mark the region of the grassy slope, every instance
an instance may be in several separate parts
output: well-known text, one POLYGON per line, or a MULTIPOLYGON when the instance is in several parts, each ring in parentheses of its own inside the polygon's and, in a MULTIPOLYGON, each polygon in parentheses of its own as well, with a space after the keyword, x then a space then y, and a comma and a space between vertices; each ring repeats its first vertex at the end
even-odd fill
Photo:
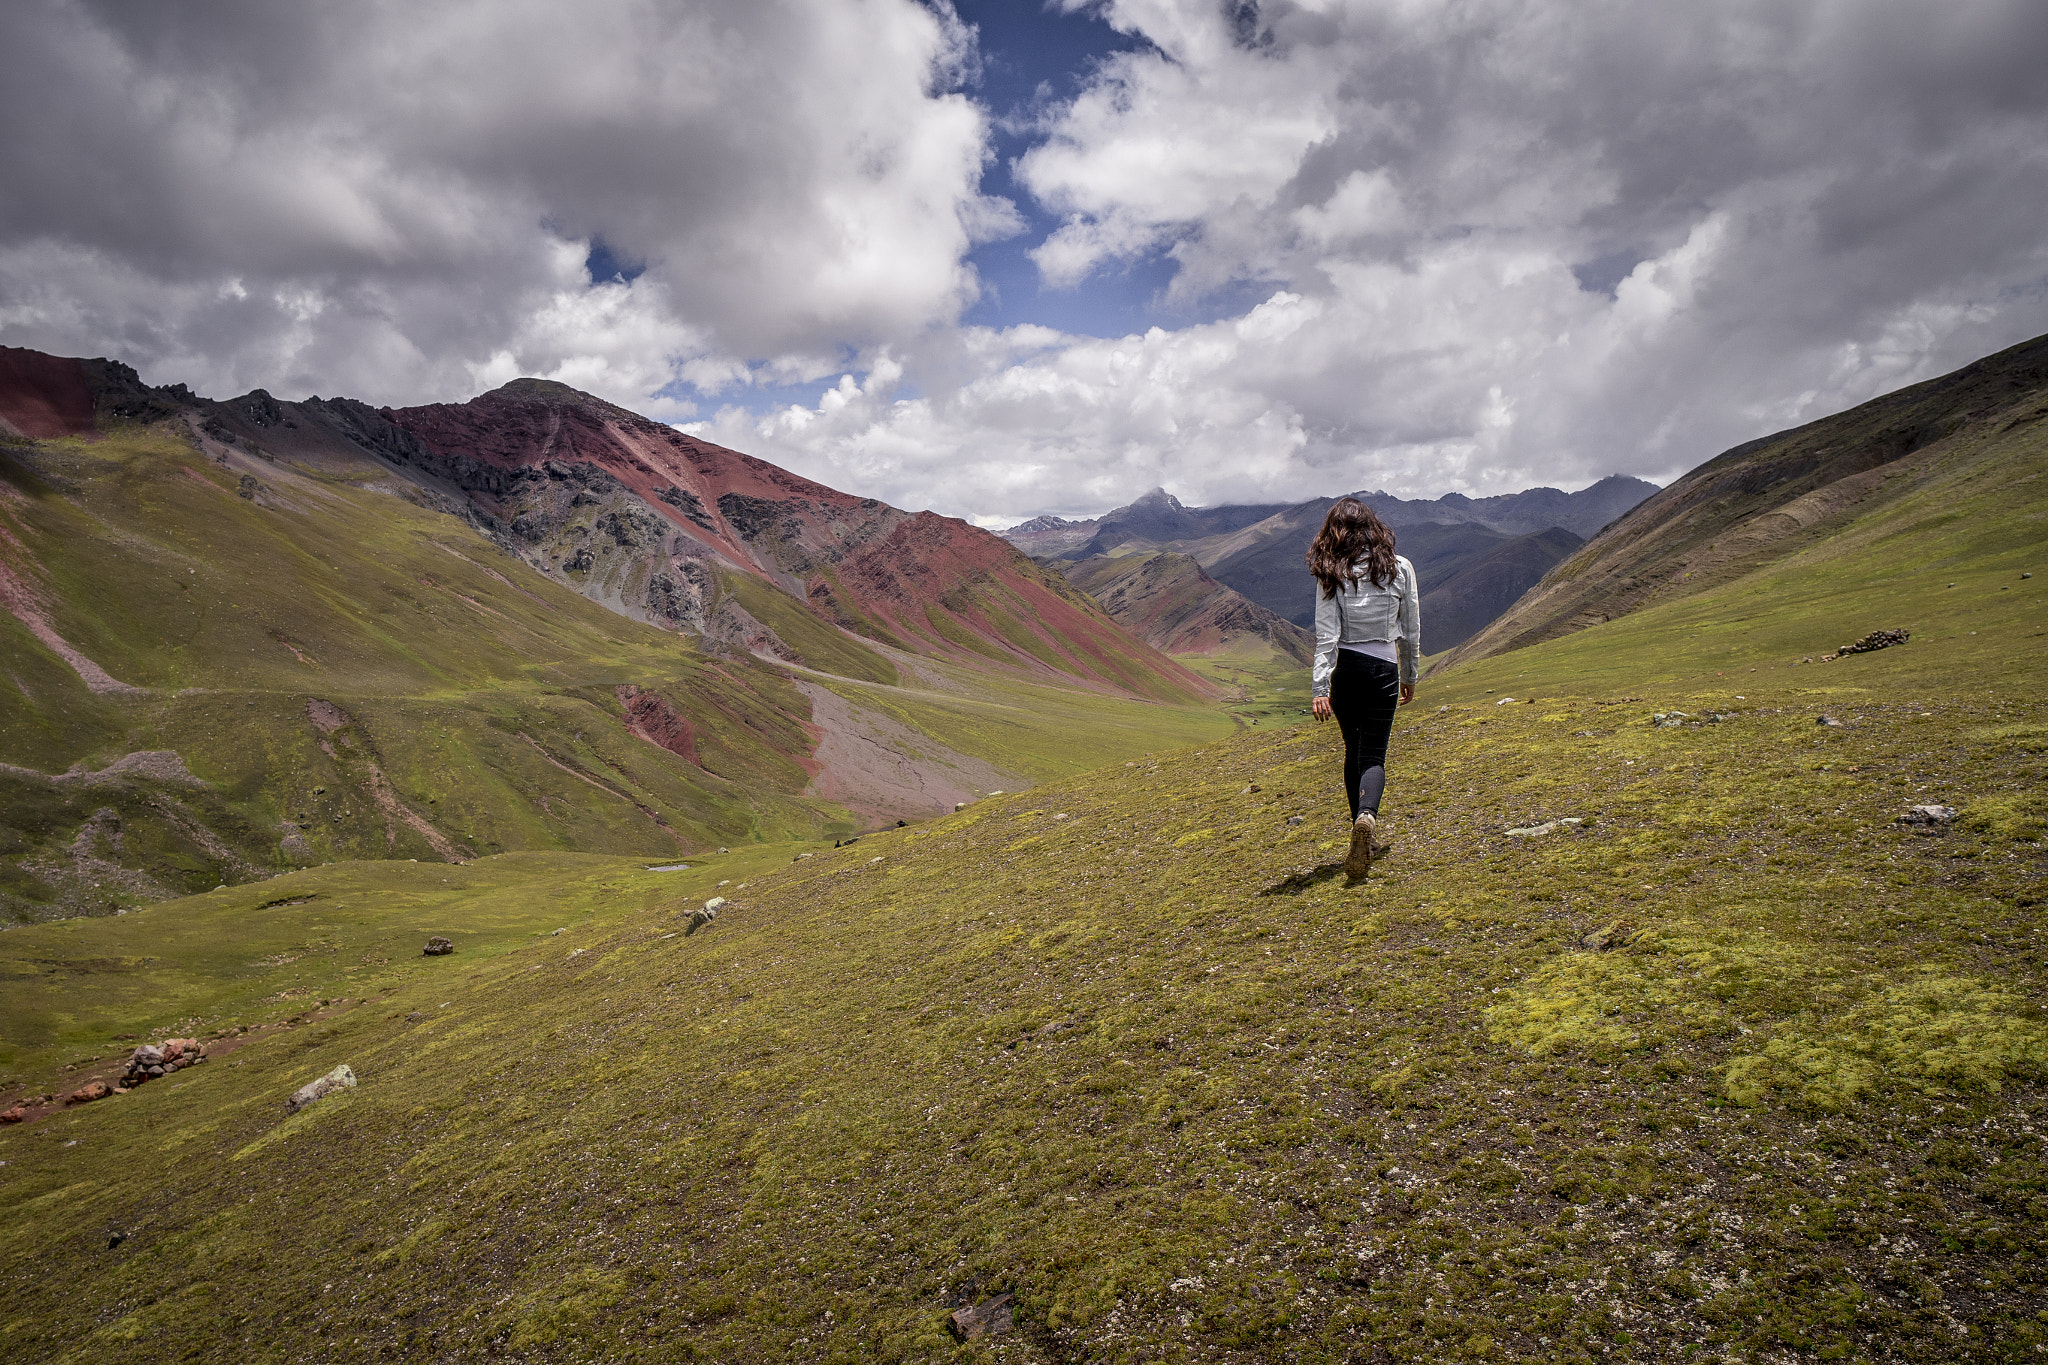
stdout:
POLYGON ((1270 648, 1263 640, 1247 637, 1235 642, 1231 648, 1213 655, 1184 657, 1183 663, 1234 690, 1228 703, 1231 713, 1248 724, 1293 723, 1309 711, 1311 670, 1270 648))
MULTIPOLYGON (((1994 488, 2011 475, 2010 462, 2038 468, 2042 422, 2048 418, 2048 337, 2041 337, 1808 425, 1746 443, 1710 460, 1620 518, 1548 574, 1507 611, 1449 654, 1445 663, 1458 664, 1562 636, 1586 626, 1738 581, 1845 531, 1873 523, 1894 501, 1907 500, 1923 509, 1916 525, 1892 524, 1910 553, 1919 553, 1918 533, 1936 531, 1944 522, 1982 513, 1925 497, 1926 491, 1983 482, 1994 488)), ((2005 508, 1992 507, 1989 525, 2003 524, 2005 508)))
MULTIPOLYGON (((301 816, 311 860, 435 854, 404 822, 389 826, 370 798, 366 760, 377 763, 403 799, 453 839, 479 851, 533 846, 658 854, 686 846, 814 833, 835 808, 802 801, 805 701, 772 669, 699 657, 671 635, 625 621, 521 569, 460 523, 340 478, 278 472, 270 507, 233 496, 235 480, 163 433, 131 429, 95 443, 58 442, 28 456, 44 478, 5 465, 18 496, 6 508, 65 637, 121 680, 156 690, 145 697, 94 697, 11 618, 0 622, 18 686, 0 694, 6 760, 31 769, 97 768, 133 749, 175 749, 256 837, 237 849, 249 867, 168 848, 160 876, 205 886, 279 870, 279 822, 301 816), (612 687, 627 680, 671 694, 696 723, 702 770, 627 735, 612 687), (306 706, 312 697, 339 705, 355 722, 323 752, 306 706)), ((100 797, 76 793, 36 834, 57 838, 100 797)))
POLYGON ((1334 727, 1274 728, 1076 777, 760 874, 708 932, 668 938, 712 873, 645 875, 626 863, 480 864, 460 886, 441 868, 311 869, 288 883, 329 898, 241 951, 237 915, 213 910, 211 939, 158 931, 254 888, 0 938, 13 979, 133 989, 128 959, 156 955, 160 994, 93 1010, 23 1007, 13 1069, 34 1090, 116 1030, 219 1028, 303 1009, 249 964, 299 941, 312 963, 361 897, 375 962, 348 977, 337 949, 316 989, 379 994, 378 1005, 266 1033, 225 1061, 0 1135, 0 1339, 21 1360, 474 1358, 795 1360, 1492 1359, 2023 1359, 2044 1343, 2048 954, 2040 917, 2048 711, 2034 555, 2045 501, 2032 446, 1742 580, 1433 681, 1397 730, 1392 859, 1356 888, 1335 874, 1343 822, 1334 727), (957 1353, 939 1329, 951 1306, 1003 1288, 1019 1294, 1019 1335, 957 1353), (1872 627, 1913 625, 1911 646, 1825 664, 1792 664, 1872 627), (344 1060, 363 1088, 284 1121, 287 1093, 344 1060), (400 927, 467 935, 456 958, 399 963, 400 927), (1893 822, 1906 803, 1962 806, 1955 832, 1921 839, 1893 822), (1714 725, 1652 729, 1650 713, 1734 709, 1714 725), (1567 814, 1588 822, 1529 842, 1503 831, 1567 814), (569 922, 584 956, 532 930, 569 922))
POLYGON ((924 692, 866 686, 846 679, 817 679, 863 709, 881 713, 957 751, 987 759, 1034 782, 1049 781, 1100 767, 1106 757, 1154 753, 1227 736, 1238 726, 1232 713, 1213 706, 1136 705, 1122 698, 985 675, 933 661, 920 661, 919 667, 947 681, 947 688, 924 692))
MULTIPOLYGON (((4 524, 53 608, 57 630, 120 680, 156 690, 143 697, 96 696, 10 616, 0 616, 0 647, 13 686, 0 688, 0 762, 44 773, 100 768, 132 750, 173 749, 211 788, 198 794, 138 781, 88 788, 1 770, 0 916, 17 920, 114 908, 333 859, 437 856, 427 839, 373 801, 373 762, 400 799, 462 850, 553 849, 658 856, 689 848, 851 832, 844 809, 806 797, 809 704, 778 670, 747 658, 706 658, 675 635, 619 618, 503 555, 466 525, 370 488, 382 471, 261 466, 268 486, 257 502, 234 496, 238 480, 165 430, 128 427, 96 442, 64 441, 0 455, 4 524), (691 723, 701 768, 629 735, 614 688, 625 682, 663 693, 691 723), (101 808, 120 816, 123 859, 149 886, 73 860, 74 833, 101 808), (314 697, 340 707, 355 722, 323 748, 306 709, 314 697), (284 821, 303 825, 304 853, 281 851, 284 821), (22 865, 71 867, 53 888, 22 865)), ((1014 770, 1072 771, 1072 701, 1060 688, 1004 687, 1004 696, 1027 715, 987 737, 990 757, 1014 770)), ((1156 748, 1228 726, 1214 710, 1092 698, 1079 705, 1102 723, 1080 728, 1091 755, 1156 748)), ((790 607, 820 652, 862 679, 896 681, 888 661, 790 607)), ((943 696, 927 729, 956 733, 969 753, 978 740, 943 696)))

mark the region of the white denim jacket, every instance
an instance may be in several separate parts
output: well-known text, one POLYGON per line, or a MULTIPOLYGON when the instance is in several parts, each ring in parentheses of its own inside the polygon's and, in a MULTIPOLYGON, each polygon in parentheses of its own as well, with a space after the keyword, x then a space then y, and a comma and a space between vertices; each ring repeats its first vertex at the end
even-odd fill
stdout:
POLYGON ((1325 596, 1320 583, 1316 584, 1315 632, 1317 641, 1312 674, 1312 694, 1317 697, 1327 697, 1340 645, 1395 641, 1399 658, 1399 680, 1406 685, 1416 682, 1420 652, 1420 622, 1418 592, 1413 566, 1405 557, 1396 555, 1396 575, 1386 587, 1377 587, 1365 576, 1343 586, 1336 598, 1325 596))

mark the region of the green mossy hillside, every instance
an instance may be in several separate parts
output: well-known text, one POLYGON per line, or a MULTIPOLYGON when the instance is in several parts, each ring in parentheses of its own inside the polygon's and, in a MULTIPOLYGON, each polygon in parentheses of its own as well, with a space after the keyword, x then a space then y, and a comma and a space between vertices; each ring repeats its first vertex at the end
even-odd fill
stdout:
POLYGON ((1926 835, 1897 820, 1912 803, 2000 811, 2040 790, 2042 705, 2029 699, 1823 695, 1784 686, 1724 709, 1717 694, 1551 695, 1531 704, 1415 704, 1397 727, 1389 856, 1363 884, 1345 882, 1335 727, 1278 728, 1107 767, 797 861, 659 875, 604 861, 315 869, 286 880, 321 896, 275 937, 304 940, 299 961, 259 969, 153 923, 234 925, 225 893, 1 938, 16 973, 157 954, 161 998, 69 1022, 15 1060, 20 1085, 43 1093, 92 1070, 52 1068, 108 1051, 95 1029, 204 1031, 299 1013, 263 973, 306 972, 305 987, 375 1002, 259 1033, 223 1061, 0 1134, 0 1329, 21 1360, 268 1359, 463 1360, 1215 1360, 2018 1359, 2040 1346, 2048 1051, 2043 841, 2024 823, 1962 820, 1926 835), (361 935, 469 931, 455 957, 311 969, 361 906, 361 935), (951 1308, 1002 1290, 1017 1294, 1019 1330, 986 1347, 956 1347, 942 1329, 951 1308), (287 1120, 283 1096, 342 1061, 362 1087, 287 1120), (684 912, 715 891, 732 899, 711 927, 686 934, 684 912), (1530 838, 1506 833, 1569 815, 1584 822, 1530 838), (1658 728, 1671 709, 1724 718, 1658 728))
MULTIPOLYGON (((0 560, 59 637, 130 690, 95 691, 16 615, 0 612, 0 647, 12 686, 0 689, 0 925, 107 912, 332 861, 379 858, 457 860, 515 850, 573 850, 660 858, 712 847, 854 833, 865 818, 810 794, 819 739, 810 701, 783 667, 744 654, 705 654, 688 638, 622 618, 516 561, 463 521, 406 500, 375 466, 266 462, 252 492, 169 424, 0 450, 0 560), (176 754, 175 765, 131 756, 176 754)), ((1208 705, 1166 706, 971 675, 945 665, 918 665, 928 691, 889 690, 891 712, 906 728, 1029 779, 1227 731, 1233 722, 1208 705)), ((897 683, 896 664, 748 578, 727 588, 842 674, 815 679, 833 687, 897 683)))

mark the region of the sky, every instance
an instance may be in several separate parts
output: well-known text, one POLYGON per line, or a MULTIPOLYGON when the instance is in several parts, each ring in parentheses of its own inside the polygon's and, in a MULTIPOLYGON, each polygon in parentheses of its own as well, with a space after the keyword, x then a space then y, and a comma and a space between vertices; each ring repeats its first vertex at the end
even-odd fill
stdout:
POLYGON ((389 406, 462 400, 523 374, 552 378, 848 491, 999 526, 1036 515, 1091 516, 1161 485, 1190 505, 1289 501, 1365 488, 1411 496, 1580 487, 1613 472, 1664 482, 1737 442, 1819 417, 2048 330, 2048 5, 2021 0, 1049 0, 340 0, 282 7, 263 0, 15 0, 0 13, 0 343, 117 360, 206 394, 346 395, 389 406))

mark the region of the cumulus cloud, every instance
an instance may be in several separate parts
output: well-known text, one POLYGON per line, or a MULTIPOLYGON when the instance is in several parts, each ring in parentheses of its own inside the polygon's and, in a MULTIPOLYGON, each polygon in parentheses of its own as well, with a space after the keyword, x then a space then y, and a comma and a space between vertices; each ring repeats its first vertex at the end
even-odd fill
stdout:
POLYGON ((2048 328, 2048 76, 2031 55, 2048 49, 2048 11, 2022 0, 1867 5, 1851 0, 1740 0, 1712 6, 1488 0, 1448 7, 1375 0, 1199 4, 1168 0, 1066 0, 1147 41, 1106 61, 1080 95, 1054 111, 1015 176, 1061 222, 1032 252, 1048 285, 1072 288, 1161 252, 1173 263, 1167 307, 1249 295, 1260 303, 1231 320, 1106 342, 1071 337, 1019 359, 977 342, 992 368, 931 397, 856 403, 749 423, 726 411, 709 428, 825 474, 844 468, 985 516, 1094 510, 1162 481, 1189 501, 1305 496, 1345 488, 1488 492, 1543 482, 1577 486, 1614 471, 1665 479, 1743 438, 1816 417, 2048 328))
POLYGON ((263 3, 30 0, 0 9, 11 79, 0 85, 0 342, 113 355, 208 391, 345 392, 386 403, 460 398, 520 373, 557 377, 847 489, 981 519, 1098 512, 1161 482, 1188 501, 1286 500, 1366 486, 1420 494, 1582 484, 1614 471, 1665 479, 1737 441, 1816 417, 2048 329, 2048 10, 2034 0, 1730 0, 1707 6, 1643 0, 1060 0, 1129 36, 1066 97, 995 112, 975 102, 976 37, 944 0, 654 0, 263 3), (1081 292, 1163 271, 1152 330, 1103 339, 1042 328, 1021 296, 974 314, 977 251, 1021 231, 1046 289, 1081 292), (1031 128, 1027 150, 990 176, 995 119, 1031 128), (814 384, 805 401, 762 412, 759 386, 814 384), (584 261, 597 244, 626 270, 593 282, 584 261))
POLYGON ((950 10, 905 0, 591 0, 572 7, 535 0, 463 0, 430 6, 371 0, 309 6, 223 0, 167 7, 92 0, 32 0, 0 10, 11 75, 1 86, 0 337, 62 351, 110 349, 158 374, 219 392, 261 383, 282 392, 337 388, 391 403, 460 397, 509 369, 588 383, 610 398, 643 404, 675 380, 713 391, 764 363, 788 378, 829 372, 847 353, 951 322, 977 289, 964 257, 974 242, 1015 229, 1015 207, 980 196, 986 115, 952 86, 973 44, 950 10), (582 260, 597 240, 645 273, 594 291, 582 260))

